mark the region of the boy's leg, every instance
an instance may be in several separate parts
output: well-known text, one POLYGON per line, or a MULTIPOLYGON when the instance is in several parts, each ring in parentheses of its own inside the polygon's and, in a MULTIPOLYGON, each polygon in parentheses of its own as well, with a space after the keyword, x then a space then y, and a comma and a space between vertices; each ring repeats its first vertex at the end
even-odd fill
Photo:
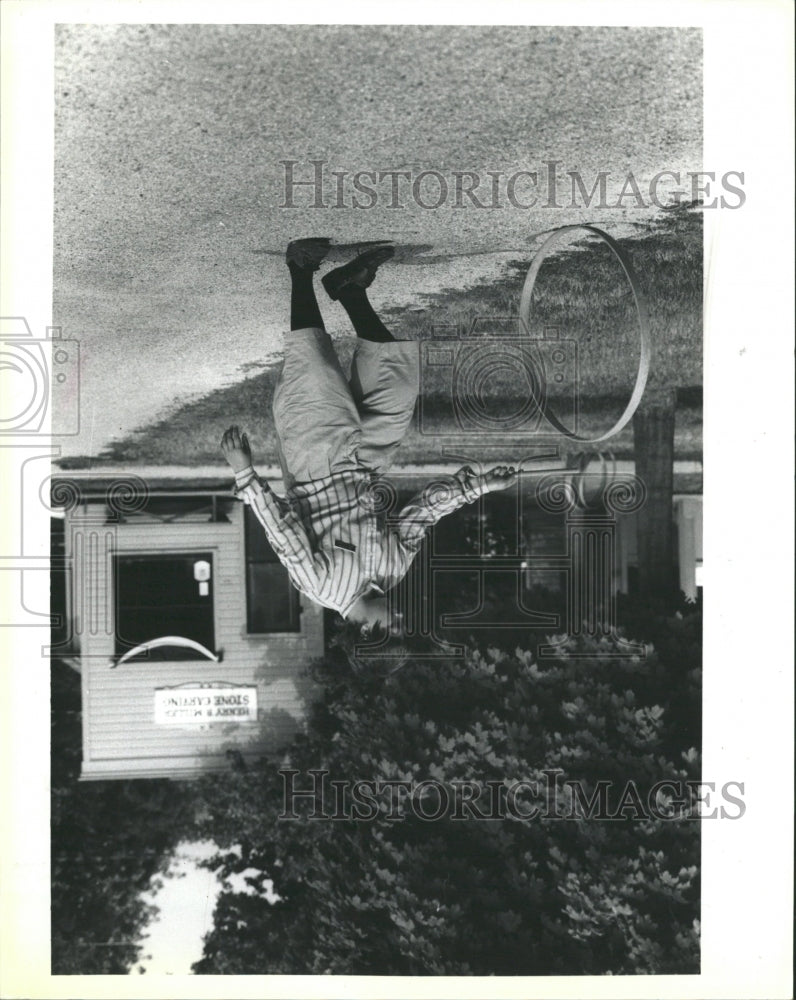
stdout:
POLYGON ((391 333, 378 316, 369 301, 365 288, 353 283, 340 290, 338 298, 348 315, 358 338, 374 342, 383 343, 396 341, 391 333))
POLYGON ((324 287, 332 300, 339 300, 347 312, 358 338, 372 342, 383 343, 394 341, 394 337, 375 312, 368 299, 366 290, 374 280, 379 267, 394 256, 394 248, 388 245, 380 245, 364 252, 347 264, 333 270, 323 278, 324 287))
MULTIPOLYGON (((324 328, 313 287, 313 275, 327 251, 316 247, 308 261, 306 248, 291 244, 287 256, 291 279, 291 334, 286 338, 284 363, 274 391, 273 414, 282 467, 287 483, 304 483, 327 477, 334 469, 347 466, 361 433, 358 411, 330 338, 324 328)), ((316 244, 320 241, 296 241, 301 244, 316 244)))
POLYGON ((293 241, 287 248, 286 259, 291 278, 290 327, 291 331, 309 328, 317 328, 324 329, 324 325, 316 298, 313 280, 315 273, 328 252, 330 240, 326 239, 308 239, 293 241))
POLYGON ((362 439, 358 452, 359 459, 366 467, 379 471, 386 471, 411 421, 419 388, 419 352, 417 343, 396 340, 374 310, 368 299, 366 290, 374 280, 379 267, 394 255, 393 247, 385 245, 364 252, 348 264, 334 270, 324 277, 323 283, 331 298, 339 300, 348 313, 358 338, 352 365, 350 382, 351 392, 359 412, 362 430, 362 439))
POLYGON ((419 390, 419 344, 413 341, 398 341, 376 342, 363 338, 358 341, 351 367, 351 392, 359 411, 362 430, 362 441, 358 453, 363 464, 376 471, 386 472, 411 422, 419 390))

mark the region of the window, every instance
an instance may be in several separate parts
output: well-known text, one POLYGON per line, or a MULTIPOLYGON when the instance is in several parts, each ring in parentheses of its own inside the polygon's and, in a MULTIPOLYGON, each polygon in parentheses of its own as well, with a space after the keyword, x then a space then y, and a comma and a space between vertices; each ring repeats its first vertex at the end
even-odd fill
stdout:
POLYGON ((247 629, 249 633, 264 633, 300 631, 300 607, 299 594, 293 586, 287 572, 272 549, 260 523, 247 505, 244 507, 247 589, 247 629))
POLYGON ((66 545, 65 544, 65 521, 63 517, 53 516, 50 520, 50 552, 51 556, 50 597, 51 635, 52 654, 69 655, 77 652, 77 644, 71 626, 68 614, 66 545))
POLYGON ((230 506, 234 503, 233 499, 210 494, 158 494, 138 498, 132 509, 121 512, 110 507, 108 517, 110 523, 124 523, 132 525, 159 523, 166 523, 179 525, 214 522, 229 522, 228 514, 230 506))
MULTIPOLYGON (((191 640, 211 653, 215 652, 213 597, 213 558, 211 553, 192 552, 149 555, 118 555, 115 559, 116 603, 116 655, 122 655, 141 644, 168 637, 191 640)), ((194 648, 171 644, 149 650, 132 659, 158 660, 201 659, 202 655, 194 648)))

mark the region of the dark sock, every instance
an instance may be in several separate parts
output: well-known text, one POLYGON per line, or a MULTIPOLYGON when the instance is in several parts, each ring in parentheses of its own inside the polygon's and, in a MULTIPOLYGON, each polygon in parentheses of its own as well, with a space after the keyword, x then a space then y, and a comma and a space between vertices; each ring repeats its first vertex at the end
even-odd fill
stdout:
POLYGON ((291 275, 291 315, 290 320, 291 330, 295 330, 313 327, 325 329, 316 297, 313 283, 314 271, 289 263, 288 267, 291 275))
POLYGON ((366 290, 360 286, 350 285, 341 290, 339 294, 339 301, 346 311, 356 332, 357 337, 374 342, 390 342, 395 340, 391 333, 376 314, 367 297, 366 290))

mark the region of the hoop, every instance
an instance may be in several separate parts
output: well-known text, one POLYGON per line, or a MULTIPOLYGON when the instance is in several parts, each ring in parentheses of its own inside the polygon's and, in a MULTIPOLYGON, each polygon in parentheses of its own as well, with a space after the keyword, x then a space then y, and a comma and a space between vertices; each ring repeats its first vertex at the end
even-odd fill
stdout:
POLYGON ((628 257, 613 238, 597 227, 587 224, 574 224, 561 227, 553 231, 542 244, 532 262, 524 283, 519 308, 518 332, 521 338, 529 336, 532 292, 540 269, 550 250, 564 235, 576 230, 585 230, 595 235, 608 246, 618 260, 626 276, 632 292, 637 312, 639 328, 640 358, 634 388, 624 412, 607 432, 596 437, 588 437, 579 435, 565 427, 552 412, 546 402, 541 401, 542 416, 561 434, 572 440, 587 443, 602 441, 614 436, 626 426, 639 406, 645 389, 650 367, 651 347, 646 306, 640 292, 628 257))

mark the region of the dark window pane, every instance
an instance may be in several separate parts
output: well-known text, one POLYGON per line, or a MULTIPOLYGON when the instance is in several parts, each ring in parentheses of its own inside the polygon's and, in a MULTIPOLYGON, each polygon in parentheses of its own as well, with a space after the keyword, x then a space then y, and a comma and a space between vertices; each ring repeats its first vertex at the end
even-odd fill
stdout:
POLYGON ((116 559, 122 570, 118 575, 117 593, 120 603, 127 605, 152 605, 162 603, 192 603, 199 600, 199 586, 193 575, 195 562, 204 561, 211 565, 210 589, 212 589, 212 553, 187 553, 182 555, 123 556, 116 559))
POLYGON ((247 505, 244 512, 247 571, 247 628, 250 633, 300 631, 300 596, 293 586, 287 572, 274 552, 260 523, 247 505))
POLYGON ((247 560, 251 562, 271 562, 278 563, 279 561, 269 542, 262 526, 248 506, 246 506, 244 515, 245 523, 245 539, 247 560))
POLYGON ((247 568, 248 626, 248 631, 254 633, 267 632, 298 631, 300 627, 298 594, 292 585, 282 565, 278 563, 250 563, 247 568))
POLYGON ((50 521, 51 556, 50 597, 51 632, 51 645, 61 647, 59 652, 66 653, 72 648, 71 633, 67 613, 67 574, 65 560, 65 519, 52 517, 50 521))
MULTIPOLYGON (((211 552, 145 556, 120 556, 116 558, 116 652, 121 655, 132 646, 158 638, 171 635, 192 639, 215 652, 213 598, 213 562, 211 552), (199 561, 210 563, 210 579, 206 581, 207 594, 202 594, 199 582, 194 579, 194 564, 199 561)), ((152 653, 152 658, 169 659, 196 658, 198 653, 170 647, 152 653)))

